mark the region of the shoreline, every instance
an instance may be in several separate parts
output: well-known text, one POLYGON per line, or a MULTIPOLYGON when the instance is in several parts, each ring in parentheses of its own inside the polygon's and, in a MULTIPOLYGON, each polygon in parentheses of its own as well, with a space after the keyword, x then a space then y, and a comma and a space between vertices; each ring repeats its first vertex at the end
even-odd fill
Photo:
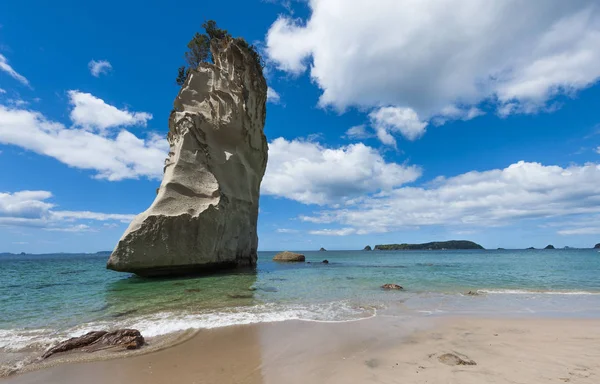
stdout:
POLYGON ((466 384, 486 382, 486 377, 496 383, 541 382, 541 378, 555 382, 596 383, 600 372, 600 322, 594 319, 475 317, 436 316, 417 318, 382 315, 358 321, 334 323, 296 320, 231 326, 201 330, 190 334, 184 340, 155 349, 144 349, 129 355, 118 353, 106 360, 64 362, 57 359, 38 369, 1 378, 0 383, 17 384, 44 382, 78 383, 84 381, 88 384, 111 382, 146 383, 164 383, 176 376, 179 382, 216 383, 326 383, 371 382, 395 383, 399 380, 412 383, 439 382, 443 379, 466 384), (476 362, 473 366, 448 366, 437 359, 445 353, 453 353, 476 362))

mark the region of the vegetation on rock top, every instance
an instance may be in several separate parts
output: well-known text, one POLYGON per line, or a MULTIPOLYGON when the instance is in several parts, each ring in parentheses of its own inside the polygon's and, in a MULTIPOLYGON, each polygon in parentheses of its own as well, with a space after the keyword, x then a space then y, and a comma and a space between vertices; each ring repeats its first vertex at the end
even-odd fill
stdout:
POLYGON ((187 45, 188 50, 185 54, 185 59, 188 65, 179 67, 176 82, 180 86, 184 84, 190 69, 195 69, 202 63, 214 62, 211 47, 213 41, 217 42, 228 38, 234 40, 237 45, 246 51, 252 58, 261 72, 264 67, 264 61, 254 45, 249 44, 242 37, 234 38, 229 34, 227 30, 219 28, 214 20, 209 20, 201 24, 206 33, 202 34, 197 32, 187 45))

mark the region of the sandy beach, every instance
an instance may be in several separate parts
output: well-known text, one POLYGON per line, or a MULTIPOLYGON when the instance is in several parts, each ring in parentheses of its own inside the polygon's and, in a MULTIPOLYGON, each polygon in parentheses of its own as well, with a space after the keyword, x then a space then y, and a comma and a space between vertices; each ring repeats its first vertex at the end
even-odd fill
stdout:
POLYGON ((410 319, 381 316, 367 320, 342 323, 328 323, 293 321, 227 327, 201 331, 189 340, 173 347, 138 356, 94 362, 63 364, 6 378, 0 382, 8 384, 43 383, 168 383, 234 383, 238 384, 281 383, 450 383, 472 384, 489 383, 598 383, 600 379, 600 322, 596 320, 512 318, 442 318, 410 319))

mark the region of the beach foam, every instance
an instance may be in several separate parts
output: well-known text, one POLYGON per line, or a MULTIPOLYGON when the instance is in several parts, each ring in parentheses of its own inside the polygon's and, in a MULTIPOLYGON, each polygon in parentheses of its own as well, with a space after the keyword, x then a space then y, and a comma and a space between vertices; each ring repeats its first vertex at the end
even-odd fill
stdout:
POLYGON ((493 294, 516 294, 520 295, 531 294, 557 295, 600 295, 600 292, 580 291, 560 291, 538 290, 533 290, 511 289, 481 289, 477 290, 478 293, 493 294))
POLYGON ((0 350, 15 352, 31 350, 42 350, 62 340, 72 337, 77 337, 94 330, 125 328, 131 328, 138 329, 146 337, 154 337, 194 329, 209 329, 228 326, 268 322, 277 322, 289 320, 295 320, 325 322, 343 322, 360 320, 370 318, 376 315, 376 307, 353 306, 346 301, 319 304, 295 305, 266 304, 249 307, 240 307, 219 311, 203 313, 175 312, 164 312, 115 320, 104 320, 87 323, 65 330, 41 329, 28 330, 24 329, 0 330, 0 350))

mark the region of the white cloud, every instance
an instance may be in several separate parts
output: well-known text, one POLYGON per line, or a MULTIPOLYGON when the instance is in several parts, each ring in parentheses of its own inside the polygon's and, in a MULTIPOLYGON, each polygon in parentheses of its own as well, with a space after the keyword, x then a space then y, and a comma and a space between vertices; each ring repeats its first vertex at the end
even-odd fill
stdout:
POLYGON ((92 60, 88 63, 88 67, 90 71, 90 72, 93 76, 98 77, 102 74, 106 74, 110 72, 112 70, 112 66, 111 63, 105 60, 101 60, 97 61, 96 60, 92 60))
POLYGON ((78 224, 80 225, 75 225, 63 227, 52 227, 44 228, 44 230, 50 231, 71 232, 91 232, 95 231, 94 229, 87 225, 83 224, 78 224))
POLYGON ((0 89, 0 94, 5 94, 6 92, 7 91, 1 88, 0 89))
POLYGON ((142 139, 125 130, 121 130, 115 135, 107 136, 90 132, 84 129, 68 128, 59 123, 48 120, 41 114, 33 111, 17 109, 13 109, 0 105, 0 144, 14 145, 44 155, 51 157, 71 167, 97 171, 95 177, 112 181, 133 178, 146 177, 152 179, 161 179, 164 160, 168 151, 168 145, 165 139, 155 134, 150 134, 146 139, 142 139))
POLYGON ((349 139, 364 139, 374 137, 372 133, 368 131, 365 125, 364 124, 362 125, 354 126, 350 128, 346 131, 344 136, 349 139))
POLYGON ((334 236, 346 236, 357 233, 357 230, 353 228, 343 228, 341 229, 329 229, 315 230, 309 231, 309 234, 315 235, 334 236))
POLYGON ((95 212, 85 211, 52 211, 52 216, 60 220, 72 220, 74 219, 79 220, 84 219, 100 221, 105 221, 114 220, 124 222, 129 222, 133 219, 135 215, 127 214, 108 214, 95 212))
POLYGON ((596 151, 599 155, 600 153, 600 145, 597 149, 596 147, 596 151))
POLYGON ((17 107, 21 107, 25 106, 29 104, 30 103, 26 101, 21 99, 8 99, 7 101, 6 99, 6 104, 9 105, 17 107))
POLYGON ((38 218, 44 216, 54 205, 45 201, 53 195, 49 192, 45 191, 20 191, 12 194, 0 192, 0 217, 3 218, 11 217, 26 218, 38 218))
POLYGON ((417 226, 438 225, 453 227, 475 226, 479 227, 505 225, 520 219, 545 219, 578 215, 587 215, 600 212, 600 164, 589 164, 564 168, 557 166, 545 166, 538 163, 519 162, 504 169, 498 169, 482 172, 470 172, 451 178, 439 178, 426 187, 401 187, 387 193, 362 197, 344 206, 321 210, 310 216, 300 217, 304 221, 323 224, 333 224, 348 228, 353 228, 362 233, 384 232, 417 226))
POLYGON ((361 143, 354 144, 334 149, 327 148, 315 142, 296 140, 288 141, 283 138, 278 138, 269 143, 269 159, 266 174, 263 180, 261 190, 262 194, 284 197, 307 204, 324 204, 343 201, 368 193, 386 191, 417 179, 421 173, 419 167, 387 163, 376 150, 361 143))
POLYGON ((10 76, 25 85, 30 87, 30 84, 28 80, 23 76, 18 73, 8 64, 8 60, 7 59, 4 55, 0 54, 0 70, 4 71, 5 72, 10 76))
POLYGON ((415 140, 424 134, 428 123, 420 120, 416 112, 410 108, 388 107, 382 107, 370 113, 371 123, 382 143, 395 146, 396 144, 395 139, 390 134, 390 132, 399 132, 409 140, 415 140))
POLYGON ((570 235, 600 235, 600 226, 596 226, 598 227, 589 227, 577 228, 560 230, 556 233, 567 236, 570 235))
POLYGON ((437 125, 451 119, 470 119, 481 113, 476 107, 482 102, 498 110, 499 115, 515 113, 532 113, 547 109, 547 103, 558 94, 570 95, 597 82, 600 77, 600 7, 596 0, 567 1, 559 0, 535 1, 503 0, 488 1, 472 0, 378 0, 376 7, 370 0, 310 0, 309 5, 312 12, 307 21, 282 15, 273 23, 267 34, 266 49, 270 61, 282 70, 298 75, 309 69, 312 78, 322 91, 319 104, 342 110, 350 106, 365 108, 395 107, 405 111, 415 111, 408 123, 393 124, 397 129, 379 129, 379 138, 392 144, 391 133, 398 132, 417 138, 425 128, 422 124, 433 120, 437 125))
POLYGON ((76 90, 71 90, 68 93, 73 108, 70 114, 71 119, 75 125, 83 128, 92 129, 104 130, 108 128, 124 126, 146 126, 148 120, 152 119, 152 114, 144 112, 130 112, 126 110, 121 110, 88 93, 81 92, 76 90))
POLYGON ((272 103, 277 104, 280 102, 280 96, 273 88, 269 87, 268 86, 267 93, 267 101, 272 103))
POLYGON ((50 231, 78 232, 87 231, 94 231, 94 229, 87 224, 79 223, 72 223, 78 220, 111 221, 129 222, 133 219, 134 215, 126 214, 115 214, 85 211, 65 211, 55 210, 56 205, 48 201, 52 197, 52 193, 48 191, 29 191, 25 190, 12 193, 0 192, 0 226, 15 226, 38 227, 50 231))
POLYGON ((294 234, 299 233, 299 230, 293 229, 283 228, 279 228, 275 230, 277 231, 275 232, 279 233, 290 234, 294 234))

